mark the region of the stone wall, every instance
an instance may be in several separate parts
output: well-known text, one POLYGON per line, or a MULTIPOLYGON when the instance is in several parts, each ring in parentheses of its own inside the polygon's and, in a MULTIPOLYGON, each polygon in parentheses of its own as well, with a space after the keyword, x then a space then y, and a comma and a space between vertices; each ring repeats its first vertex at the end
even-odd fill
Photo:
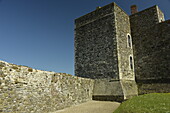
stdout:
POLYGON ((133 55, 132 40, 131 35, 130 22, 129 17, 120 7, 115 4, 114 10, 115 18, 116 39, 117 43, 118 63, 119 75, 119 79, 134 80, 135 78, 134 71, 134 67, 133 63, 134 63, 133 59, 133 55), (132 61, 133 69, 131 69, 130 62, 130 56, 132 57, 132 61), (128 40, 128 35, 130 38, 130 40, 128 40))
POLYGON ((94 100, 115 101, 120 101, 120 102, 128 99, 134 96, 137 96, 138 94, 138 89, 135 81, 133 80, 122 80, 124 79, 118 80, 105 80, 107 79, 100 80, 102 79, 98 80, 100 79, 96 80, 95 81, 93 94, 93 98, 94 100))
POLYGON ((165 81, 162 82, 160 79, 159 82, 148 81, 146 82, 147 81, 143 82, 138 82, 138 93, 139 95, 151 93, 170 93, 170 84, 168 79, 165 83, 165 81))
POLYGON ((1 61, 0 62, 0 112, 7 113, 5 112, 18 113, 46 113, 58 110, 72 105, 81 103, 92 99, 93 86, 94 82, 93 80, 81 78, 67 74, 61 73, 50 72, 33 69, 29 67, 16 65, 1 61))
POLYGON ((95 79, 120 79, 128 79, 134 80, 134 70, 130 68, 130 57, 131 55, 133 59, 133 51, 132 47, 128 47, 128 34, 131 36, 130 24, 129 17, 121 8, 114 3, 112 3, 103 7, 102 7, 75 20, 75 24, 76 28, 75 29, 75 75, 78 76, 90 78, 95 79))
MULTIPOLYGON (((158 6, 154 6, 139 12, 131 15, 130 18, 130 23, 131 27, 133 44, 135 64, 135 73, 136 79, 146 78, 144 79, 146 79, 152 76, 153 77, 155 76, 160 77, 156 75, 158 74, 150 74, 150 72, 158 71, 159 70, 154 69, 153 71, 152 67, 156 66, 157 63, 158 63, 157 60, 153 61, 152 59, 154 59, 159 58, 157 59, 163 58, 164 55, 159 54, 161 53, 157 53, 155 52, 159 49, 154 45, 156 44, 160 41, 161 43, 162 37, 160 34, 162 33, 160 32, 158 27, 153 27, 158 25, 156 24, 159 24, 159 22, 164 21, 164 15, 160 9, 159 10, 158 6), (141 68, 141 63, 143 63, 142 66, 141 68), (148 51, 149 52, 144 52, 144 51, 148 51), (145 60, 145 61, 142 60, 146 59, 145 60), (149 61, 152 60, 152 62, 149 61), (156 64, 153 63, 155 62, 156 64), (158 38, 158 34, 159 36, 158 38), (157 40, 158 42, 156 42, 157 40), (152 44, 152 48, 151 46, 152 44), (157 33, 158 32, 160 33, 157 33), (154 53, 156 54, 153 54, 154 53), (156 56, 158 57, 155 57, 156 56)), ((156 73, 158 72, 154 72, 156 73)), ((157 66, 159 67, 158 65, 157 66)))
POLYGON ((169 74, 170 72, 170 54, 169 56, 170 50, 170 20, 165 21, 163 12, 157 7, 159 6, 154 6, 152 7, 144 10, 137 13, 131 15, 130 18, 131 27, 133 43, 134 50, 135 64, 135 73, 137 84, 138 84, 139 94, 151 93, 158 92, 169 92, 169 88, 170 84, 169 82, 166 82, 170 80, 169 74))
POLYGON ((170 54, 169 56, 170 50, 170 27, 170 20, 169 20, 162 23, 156 25, 150 28, 144 32, 139 33, 140 36, 138 40, 138 43, 136 43, 136 50, 137 48, 135 59, 136 57, 136 76, 137 80, 157 79, 170 79, 169 72, 170 74, 170 54))
POLYGON ((130 15, 130 20, 131 28, 133 39, 137 41, 137 39, 140 37, 137 37, 140 32, 144 31, 149 28, 159 23, 158 13, 162 12, 160 11, 158 11, 158 7, 156 6, 151 7, 149 8, 134 14, 130 15))
POLYGON ((139 33, 139 37, 140 36, 137 43, 135 43, 136 54, 135 59, 136 73, 136 79, 138 84, 139 94, 155 92, 170 92, 169 87, 170 87, 170 83, 168 82, 166 82, 170 80, 169 72, 170 73, 170 48, 170 20, 168 20, 151 27, 143 32, 139 33))
POLYGON ((141 37, 139 33, 140 33, 159 23, 158 17, 158 13, 161 11, 158 11, 158 8, 155 4, 155 6, 148 8, 144 10, 131 15, 130 16, 130 20, 131 32, 132 36, 134 53, 135 65, 135 70, 137 70, 137 66, 139 64, 135 61, 139 60, 135 57, 139 54, 140 54, 139 46, 137 46, 141 43, 140 39, 141 37))
POLYGON ((95 82, 93 95, 93 99, 98 100, 114 100, 121 101, 129 98, 133 96, 137 95, 137 87, 134 78, 134 70, 130 68, 129 56, 133 56, 133 51, 132 47, 128 47, 128 40, 127 36, 131 33, 130 29, 130 25, 129 16, 118 6, 114 3, 110 4, 105 6, 97 9, 94 11, 75 20, 75 26, 76 24, 75 33, 75 72, 76 76, 86 77, 89 78, 96 79, 95 82))
POLYGON ((76 25, 75 32, 75 75, 78 76, 90 78, 95 79, 104 79, 102 78, 110 79, 110 78, 114 79, 118 79, 118 70, 117 47, 116 36, 114 16, 114 3, 112 3, 108 5, 98 9, 79 18, 75 20, 75 27, 76 25))

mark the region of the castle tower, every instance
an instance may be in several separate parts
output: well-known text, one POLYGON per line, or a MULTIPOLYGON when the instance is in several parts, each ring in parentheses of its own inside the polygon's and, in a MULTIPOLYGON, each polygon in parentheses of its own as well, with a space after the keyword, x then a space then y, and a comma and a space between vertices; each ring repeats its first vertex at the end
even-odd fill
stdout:
MULTIPOLYGON (((140 80, 141 79, 145 79, 149 78, 154 74, 149 73, 147 74, 145 73, 151 71, 151 70, 155 71, 157 70, 151 69, 148 67, 149 65, 144 66, 145 67, 150 70, 149 70, 144 73, 144 70, 146 70, 142 68, 143 66, 142 66, 144 62, 141 62, 143 57, 145 57, 145 60, 148 56, 148 54, 146 54, 146 49, 144 49, 150 45, 150 47, 153 43, 153 47, 155 44, 156 46, 158 42, 161 43, 161 42, 155 40, 159 38, 155 38, 158 36, 161 41, 162 36, 159 36, 161 33, 157 33, 159 32, 160 32, 162 28, 161 29, 159 28, 155 29, 154 27, 160 23, 164 21, 165 21, 163 12, 155 5, 156 6, 151 7, 137 13, 130 15, 130 19, 131 31, 133 42, 134 55, 135 63, 135 73, 136 79, 140 80), (153 35, 150 35, 146 34, 146 32, 151 32, 149 33, 153 35), (156 33, 155 34, 155 31, 158 32, 156 33), (144 38, 145 37, 147 38, 144 38)), ((150 55, 153 51, 153 49, 154 48, 147 48, 147 50, 151 50, 152 49, 149 53, 150 55)), ((153 64, 153 66, 150 64, 151 67, 155 66, 153 64)), ((154 50, 155 53, 158 50, 154 50)), ((150 58, 153 59, 153 58, 154 57, 150 58)), ((146 61, 149 62, 151 61, 146 61)))
POLYGON ((138 85, 139 94, 152 93, 166 93, 170 92, 170 75, 169 77, 170 69, 170 54, 169 56, 170 50, 170 20, 165 21, 163 12, 156 5, 152 7, 151 7, 139 12, 135 13, 130 16, 131 30, 132 37, 133 43, 134 54, 135 66, 135 71, 136 81, 138 85))
POLYGON ((130 26, 129 16, 118 6, 114 3, 110 4, 100 8, 98 8, 94 11, 83 16, 75 20, 75 75, 81 77, 96 79, 94 90, 94 94, 93 95, 94 99, 110 100, 120 99, 125 99, 137 94, 137 88, 135 84, 134 66, 133 53, 131 33, 130 26))

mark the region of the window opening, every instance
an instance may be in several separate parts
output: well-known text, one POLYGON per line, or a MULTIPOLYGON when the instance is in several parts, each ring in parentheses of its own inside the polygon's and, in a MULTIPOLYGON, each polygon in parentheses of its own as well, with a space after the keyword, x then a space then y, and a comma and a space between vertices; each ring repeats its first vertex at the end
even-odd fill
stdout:
POLYGON ((132 46, 131 42, 131 38, 129 34, 128 37, 128 47, 131 47, 132 46))
POLYGON ((131 55, 130 58, 130 69, 133 70, 133 60, 131 55))

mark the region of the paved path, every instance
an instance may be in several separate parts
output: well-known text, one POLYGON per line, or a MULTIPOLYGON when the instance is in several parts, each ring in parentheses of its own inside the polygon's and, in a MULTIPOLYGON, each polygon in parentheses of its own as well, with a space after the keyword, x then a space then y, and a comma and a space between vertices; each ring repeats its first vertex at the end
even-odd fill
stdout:
POLYGON ((117 109, 119 107, 120 103, 116 102, 102 101, 90 101, 88 102, 74 106, 61 110, 60 110, 56 112, 52 112, 55 113, 113 113, 113 111, 117 109))

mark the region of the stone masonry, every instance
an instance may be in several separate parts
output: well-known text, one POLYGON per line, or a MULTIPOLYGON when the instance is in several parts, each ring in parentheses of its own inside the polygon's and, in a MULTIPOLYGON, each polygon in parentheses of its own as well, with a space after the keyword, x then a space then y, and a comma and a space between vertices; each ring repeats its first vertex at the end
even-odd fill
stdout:
POLYGON ((69 106, 82 103, 91 100, 92 98, 93 87, 94 81, 89 79, 81 78, 67 74, 44 71, 33 69, 29 67, 11 64, 3 61, 0 61, 0 112, 7 113, 46 113, 53 112, 57 110, 62 109, 69 106))
POLYGON ((169 77, 170 69, 170 20, 165 21, 163 12, 157 7, 159 6, 154 6, 149 8, 131 15, 130 18, 131 27, 133 43, 135 64, 135 72, 137 84, 138 84, 139 94, 149 93, 160 92, 170 92, 170 75, 169 77))
POLYGON ((90 13, 75 20, 75 26, 76 24, 75 33, 75 75, 78 76, 95 79, 97 78, 101 79, 105 78, 112 79, 130 79, 134 80, 134 71, 129 68, 129 58, 130 54, 133 58, 133 51, 132 47, 128 47, 127 42, 127 35, 131 33, 130 28, 129 16, 120 8, 114 3, 108 5, 94 11, 90 13))
POLYGON ((96 79, 94 89, 93 95, 93 99, 102 100, 123 100, 135 95, 137 95, 137 88, 135 82, 133 53, 130 24, 129 17, 121 8, 114 3, 110 4, 100 8, 98 8, 94 11, 83 16, 75 20, 75 27, 76 25, 75 32, 75 75, 81 77, 96 79), (117 90, 118 87, 121 90, 117 90), (126 88, 123 86, 127 86, 126 88))
POLYGON ((165 21, 164 15, 162 11, 156 5, 139 12, 137 10, 137 6, 133 4, 132 11, 133 14, 129 16, 118 6, 114 3, 98 8, 94 11, 83 16, 75 20, 75 72, 76 76, 88 78, 95 79, 94 90, 93 95, 93 99, 100 99, 101 96, 106 98, 101 100, 114 100, 121 97, 121 98, 125 99, 134 95, 138 93, 134 92, 137 90, 135 83, 136 78, 139 94, 158 92, 170 92, 170 82, 169 84, 170 79, 169 75, 170 71, 169 66, 170 68, 170 24, 169 20, 165 21), (127 86, 127 89, 124 89, 124 86, 127 86), (133 47, 130 47, 132 43, 133 47))
POLYGON ((118 63, 117 54, 116 36, 116 32, 114 24, 115 24, 114 19, 114 11, 113 13, 114 8, 110 4, 109 6, 98 9, 97 10, 75 20, 76 29, 75 27, 75 75, 78 76, 95 79, 93 78, 110 78, 119 79, 118 74, 118 65, 113 65, 118 63))
POLYGON ((75 20, 75 76, 63 73, 58 73, 39 70, 30 68, 30 67, 11 64, 0 60, 0 112, 5 113, 47 113, 85 102, 93 99, 96 100, 123 101, 139 94, 162 92, 170 92, 170 59, 170 20, 165 21, 163 12, 156 6, 151 7, 142 11, 138 12, 136 5, 133 5, 132 10, 132 15, 128 15, 118 6, 114 3, 112 3, 103 7, 99 7, 94 11, 83 16, 75 20))

